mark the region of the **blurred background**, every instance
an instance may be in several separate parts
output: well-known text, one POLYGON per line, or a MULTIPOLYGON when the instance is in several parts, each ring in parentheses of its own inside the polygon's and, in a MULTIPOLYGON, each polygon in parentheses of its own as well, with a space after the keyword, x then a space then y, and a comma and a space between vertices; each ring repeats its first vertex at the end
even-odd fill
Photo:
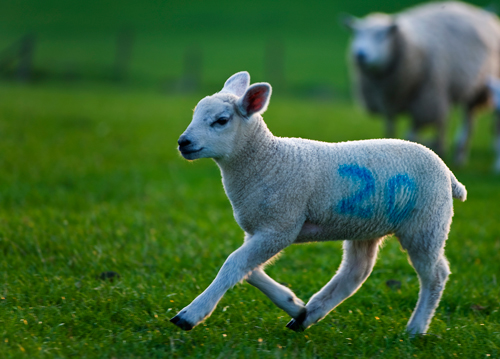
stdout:
MULTIPOLYGON (((417 3, 417 1, 307 1, 217 1, 132 1, 92 0, 86 1, 36 0, 3 0, 0 15, 0 78, 3 82, 16 81, 38 84, 53 83, 78 85, 84 83, 119 84, 126 87, 155 89, 166 94, 217 90, 229 75, 240 70, 248 70, 255 81, 269 81, 276 89, 274 96, 292 95, 306 97, 318 97, 330 100, 348 98, 350 93, 346 59, 346 49, 349 33, 339 25, 338 17, 342 12, 362 16, 373 11, 396 12, 417 3)), ((473 2, 481 6, 489 5, 487 1, 473 2)))

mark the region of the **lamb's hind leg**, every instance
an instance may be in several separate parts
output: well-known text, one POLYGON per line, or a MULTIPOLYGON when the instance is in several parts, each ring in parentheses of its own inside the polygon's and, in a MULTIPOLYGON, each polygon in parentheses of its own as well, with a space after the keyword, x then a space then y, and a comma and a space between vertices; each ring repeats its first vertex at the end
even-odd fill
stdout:
POLYGON ((262 268, 258 268, 253 270, 249 277, 246 279, 248 283, 254 286, 260 290, 271 299, 272 302, 291 316, 295 318, 299 317, 305 310, 305 306, 302 300, 301 300, 288 288, 278 283, 266 274, 262 268))
POLYGON ((371 272, 375 263, 379 245, 381 238, 362 241, 344 241, 344 253, 341 265, 335 276, 317 293, 312 297, 306 306, 306 313, 291 320, 287 325, 288 328, 296 331, 300 331, 319 321, 344 300, 354 294, 367 278, 371 272))
POLYGON ((425 245, 421 240, 419 245, 415 243, 418 241, 411 241, 408 246, 404 237, 400 239, 403 247, 408 250, 409 258, 419 277, 420 285, 419 298, 415 309, 407 325, 407 331, 412 335, 424 333, 427 331, 431 320, 438 305, 447 280, 450 273, 449 266, 443 252, 443 248, 446 235, 442 236, 438 238, 434 235, 429 235, 424 242, 429 245, 425 245))

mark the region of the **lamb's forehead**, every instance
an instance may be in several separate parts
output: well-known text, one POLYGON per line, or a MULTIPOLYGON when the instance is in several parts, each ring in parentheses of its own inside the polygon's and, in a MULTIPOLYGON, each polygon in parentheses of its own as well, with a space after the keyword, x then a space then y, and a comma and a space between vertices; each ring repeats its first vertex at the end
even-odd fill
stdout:
POLYGON ((211 117, 219 115, 226 113, 228 116, 233 110, 235 104, 239 97, 229 93, 217 93, 213 95, 203 98, 197 105, 194 111, 194 116, 198 116, 211 117))
POLYGON ((364 18, 358 20, 357 25, 358 30, 372 31, 376 31, 385 28, 389 27, 394 21, 392 17, 386 14, 380 13, 374 13, 369 15, 364 18))

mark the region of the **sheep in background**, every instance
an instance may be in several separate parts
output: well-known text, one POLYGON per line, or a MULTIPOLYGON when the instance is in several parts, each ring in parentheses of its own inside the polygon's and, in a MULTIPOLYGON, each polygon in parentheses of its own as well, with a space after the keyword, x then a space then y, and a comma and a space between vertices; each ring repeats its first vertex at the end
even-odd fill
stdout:
POLYGON ((444 246, 450 228, 453 212, 453 197, 465 201, 467 191, 437 155, 422 145, 401 140, 389 139, 328 143, 296 138, 276 138, 268 129, 261 115, 267 108, 271 93, 271 85, 260 82, 249 87, 250 78, 248 72, 240 72, 229 78, 221 92, 202 99, 195 108, 192 122, 178 140, 179 150, 185 159, 213 158, 220 168, 225 191, 232 205, 235 219, 245 233, 244 244, 230 255, 209 287, 170 321, 183 329, 189 330, 209 316, 227 290, 244 279, 259 289, 293 318, 287 326, 294 331, 302 330, 319 321, 344 300, 355 293, 372 271, 380 244, 386 235, 395 234, 408 254, 420 280, 419 301, 406 329, 412 334, 426 332, 440 298, 450 271, 444 255, 444 246), (305 305, 290 289, 274 281, 263 272, 265 264, 290 244, 345 239, 343 262, 334 278, 305 305))
POLYGON ((496 159, 493 168, 496 174, 500 173, 500 80, 491 76, 488 83, 488 86, 491 92, 492 101, 494 106, 495 111, 494 115, 495 119, 495 125, 494 123, 495 130, 494 149, 495 147, 496 159))
POLYGON ((354 87, 364 107, 370 112, 384 116, 386 121, 386 137, 395 137, 395 119, 398 114, 407 113, 411 116, 412 122, 408 140, 418 140, 418 131, 429 124, 437 127, 436 143, 433 147, 440 156, 444 156, 447 119, 451 105, 456 104, 464 108, 463 124, 456 141, 455 162, 460 165, 466 162, 473 123, 473 116, 476 109, 487 102, 487 80, 490 75, 500 75, 500 23, 494 14, 462 2, 437 2, 422 5, 394 15, 375 13, 361 19, 347 17, 344 22, 354 33, 350 49, 353 66, 354 87))

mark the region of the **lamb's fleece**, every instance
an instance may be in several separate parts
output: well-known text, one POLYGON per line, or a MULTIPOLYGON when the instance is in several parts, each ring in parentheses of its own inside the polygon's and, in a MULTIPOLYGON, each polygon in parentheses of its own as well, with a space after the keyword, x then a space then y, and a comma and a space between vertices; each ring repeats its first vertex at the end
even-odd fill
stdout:
POLYGON ((442 250, 450 228, 453 211, 452 197, 466 200, 466 190, 438 156, 422 145, 401 140, 384 139, 334 143, 327 143, 297 138, 279 138, 271 133, 260 115, 267 107, 271 93, 271 85, 264 83, 249 85, 249 73, 243 72, 234 75, 227 81, 223 90, 200 101, 194 110, 193 120, 179 140, 179 150, 186 159, 213 158, 221 169, 225 191, 233 207, 235 219, 245 232, 245 243, 229 256, 212 284, 188 306, 170 321, 182 328, 189 330, 210 315, 225 291, 243 279, 260 289, 276 304, 294 318, 287 326, 294 330, 301 330, 322 319, 330 311, 358 289, 371 272, 376 258, 378 246, 385 235, 394 233, 408 253, 420 279, 421 289, 418 305, 408 325, 408 331, 413 334, 426 332, 450 271, 442 250), (287 246, 293 243, 344 239, 344 258, 340 269, 330 282, 305 305, 291 290, 275 282, 263 272, 263 265, 287 246))
POLYGON ((282 138, 274 136, 260 117, 256 121, 253 136, 245 139, 246 144, 235 157, 240 153, 246 158, 228 162, 224 159, 215 159, 221 168, 226 191, 235 212, 235 218, 244 230, 251 233, 266 223, 273 225, 303 218, 308 225, 299 235, 297 241, 317 241, 343 239, 364 239, 380 237, 390 233, 403 233, 411 227, 419 226, 441 216, 441 211, 452 212, 452 197, 466 200, 466 191, 440 158, 429 149, 419 144, 397 139, 380 139, 335 143, 327 143, 298 138, 282 138))

